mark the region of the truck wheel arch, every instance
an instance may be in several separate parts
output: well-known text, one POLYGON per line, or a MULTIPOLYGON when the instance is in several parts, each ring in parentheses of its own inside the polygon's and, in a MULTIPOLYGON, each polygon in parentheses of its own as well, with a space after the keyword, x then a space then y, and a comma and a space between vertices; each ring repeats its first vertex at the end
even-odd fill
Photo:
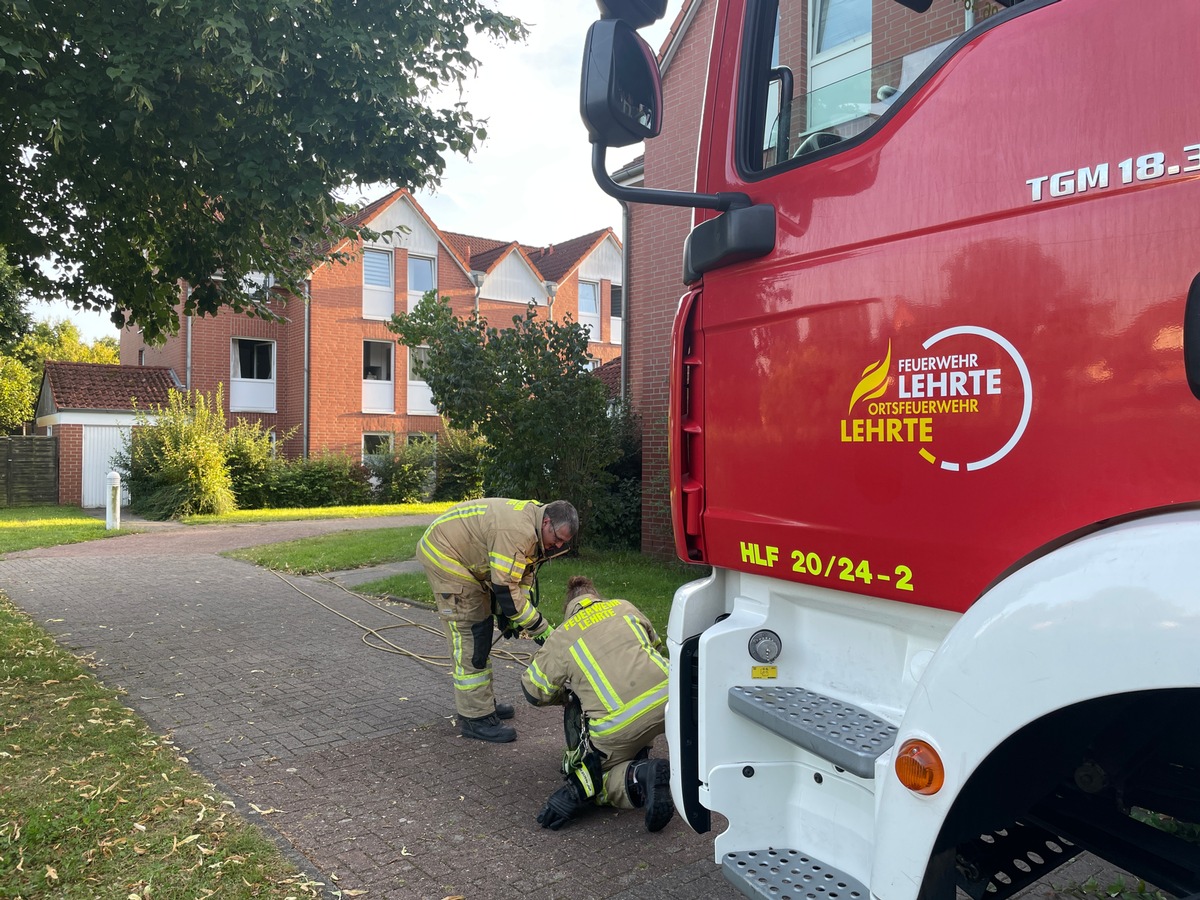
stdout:
POLYGON ((994 586, 956 624, 924 672, 901 724, 897 747, 910 737, 921 737, 935 744, 948 770, 944 789, 932 798, 909 793, 890 772, 890 759, 884 757, 876 777, 881 779, 872 890, 880 896, 910 896, 941 851, 977 826, 1008 815, 1062 780, 1064 769, 1095 728, 1099 728, 1129 704, 1167 691, 1194 716, 1200 714, 1200 665, 1193 650, 1200 640, 1200 598, 1196 597, 1194 552, 1200 546, 1200 510, 1168 512, 1100 530, 1046 554, 994 586), (1016 782, 1010 777, 1014 760, 1029 758, 1046 741, 1057 741, 1054 764, 1044 753, 1027 763, 1024 781, 1016 782), (970 804, 989 792, 1011 792, 981 815, 970 813, 970 804), (1027 768, 1041 758, 1045 770, 1031 776, 1027 768), (1152 659, 1137 652, 1138 647, 1158 648, 1152 659))

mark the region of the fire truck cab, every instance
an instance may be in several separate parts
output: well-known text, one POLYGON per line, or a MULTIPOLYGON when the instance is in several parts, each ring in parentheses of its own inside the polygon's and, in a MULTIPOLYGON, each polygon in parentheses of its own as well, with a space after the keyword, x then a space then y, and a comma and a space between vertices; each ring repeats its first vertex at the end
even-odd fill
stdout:
POLYGON ((1177 897, 1200 892, 1200 475, 1193 456, 1200 433, 1200 107, 1188 94, 1200 81, 1200 5, 1191 0, 1004 0, 993 15, 964 18, 963 0, 872 0, 868 41, 846 11, 864 4, 797 0, 717 0, 693 193, 618 186, 606 173, 605 148, 654 139, 662 127, 662 89, 654 54, 635 30, 664 15, 666 0, 599 0, 602 16, 588 35, 581 98, 598 183, 618 199, 694 208, 671 347, 670 481, 676 548, 681 558, 713 566, 712 575, 677 592, 668 629, 672 679, 668 721, 674 800, 693 829, 707 831, 716 812, 728 823, 715 840, 715 859, 746 896, 947 900, 959 887, 975 898, 1010 896, 1086 849, 1177 897))

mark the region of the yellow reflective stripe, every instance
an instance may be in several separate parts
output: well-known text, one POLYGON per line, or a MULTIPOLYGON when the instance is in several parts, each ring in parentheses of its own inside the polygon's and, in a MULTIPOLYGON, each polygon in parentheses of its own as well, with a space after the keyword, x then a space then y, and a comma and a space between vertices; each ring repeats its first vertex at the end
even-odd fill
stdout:
POLYGON ((527 670, 530 680, 537 688, 547 694, 551 694, 556 692, 557 686, 552 684, 541 669, 536 660, 533 660, 527 670))
POLYGON ((594 691, 606 708, 611 711, 620 709, 622 705, 619 696, 608 681, 601 668, 592 655, 585 642, 579 638, 571 648, 571 654, 589 682, 594 691))
POLYGON ((664 675, 668 674, 669 669, 668 664, 651 642, 643 624, 635 617, 627 614, 624 619, 634 632, 638 639, 639 643, 646 652, 648 657, 661 669, 664 675))
POLYGON ((460 676, 456 675, 454 678, 456 689, 460 691, 467 691, 476 690, 491 682, 491 670, 489 666, 488 670, 469 676, 460 676))
POLYGON ((431 529, 444 522, 473 517, 485 514, 487 509, 486 505, 479 504, 469 506, 452 508, 434 520, 426 534, 428 534, 431 529))
POLYGON ((532 603, 526 603, 524 611, 518 613, 512 621, 522 628, 527 627, 537 620, 539 613, 532 603))
POLYGON ((459 579, 473 582, 476 581, 470 570, 457 561, 440 551, 423 537, 418 547, 420 552, 431 565, 447 574, 459 579))
POLYGON ((452 653, 454 665, 453 678, 456 689, 462 691, 474 690, 490 683, 492 674, 490 663, 486 669, 476 672, 467 673, 462 663, 463 657, 462 635, 458 623, 454 622, 448 622, 452 646, 452 653))
POLYGON ((489 555, 489 565, 492 571, 506 576, 514 581, 519 581, 523 575, 525 567, 525 562, 518 563, 516 559, 492 551, 489 555))
POLYGON ((665 704, 668 696, 668 682, 664 680, 659 685, 644 693, 620 709, 607 716, 589 721, 589 732, 596 736, 609 736, 629 726, 650 712, 665 704))

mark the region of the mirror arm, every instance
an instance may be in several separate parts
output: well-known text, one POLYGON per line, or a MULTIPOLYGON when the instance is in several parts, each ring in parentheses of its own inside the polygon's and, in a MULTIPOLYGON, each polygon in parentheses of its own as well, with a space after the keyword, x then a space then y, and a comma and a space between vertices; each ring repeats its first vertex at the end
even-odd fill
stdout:
POLYGON ((748 195, 740 192, 721 192, 710 194, 658 189, 627 187, 617 184, 608 172, 606 165, 606 144, 593 143, 592 166, 594 178, 601 189, 610 196, 622 201, 693 208, 713 209, 719 211, 750 207, 752 203, 748 195))

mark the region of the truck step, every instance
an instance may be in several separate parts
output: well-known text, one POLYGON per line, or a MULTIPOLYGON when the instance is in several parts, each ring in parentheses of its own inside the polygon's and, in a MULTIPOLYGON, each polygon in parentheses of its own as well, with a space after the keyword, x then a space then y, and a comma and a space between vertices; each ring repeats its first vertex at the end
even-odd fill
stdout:
POLYGON ((761 850, 732 852, 725 855, 722 862, 724 877, 745 896, 751 898, 771 898, 775 900, 852 900, 869 900, 870 894, 866 887, 855 879, 805 854, 792 850, 765 849, 761 850))
POLYGON ((1007 828, 994 831, 959 846, 957 858, 958 886, 975 900, 1002 900, 1045 878, 1054 870, 1078 856, 1083 849, 1041 827, 1030 823, 1017 823, 1007 828))
POLYGON ((799 687, 773 686, 734 686, 729 689, 728 704, 731 709, 809 751, 862 778, 874 778, 874 760, 894 744, 897 734, 895 727, 864 709, 799 687))

